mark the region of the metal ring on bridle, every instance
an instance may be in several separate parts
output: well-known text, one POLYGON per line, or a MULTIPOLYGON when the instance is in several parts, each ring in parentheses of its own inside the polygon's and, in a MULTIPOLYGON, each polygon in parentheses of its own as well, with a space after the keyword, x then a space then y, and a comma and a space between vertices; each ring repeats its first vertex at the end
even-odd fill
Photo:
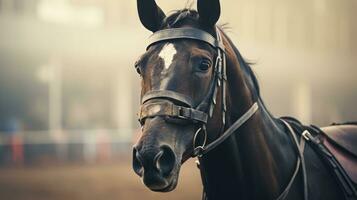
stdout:
POLYGON ((207 141, 207 131, 204 125, 198 129, 195 134, 193 140, 193 145, 194 149, 193 152, 193 156, 197 156, 200 157, 204 154, 202 154, 207 141), (204 135, 204 139, 203 144, 196 147, 196 141, 198 137, 198 135, 202 132, 204 135))

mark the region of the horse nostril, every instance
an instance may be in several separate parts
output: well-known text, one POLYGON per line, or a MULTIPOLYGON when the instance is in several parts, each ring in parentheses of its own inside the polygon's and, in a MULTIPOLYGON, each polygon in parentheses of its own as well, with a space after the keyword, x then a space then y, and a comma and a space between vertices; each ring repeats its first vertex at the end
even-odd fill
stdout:
POLYGON ((176 158, 175 154, 172 149, 168 146, 164 145, 159 148, 159 152, 157 153, 153 153, 158 151, 147 151, 142 154, 139 153, 139 149, 136 147, 133 148, 133 162, 132 160, 133 169, 137 175, 141 177, 144 175, 144 171, 148 171, 149 175, 151 173, 155 173, 158 175, 165 177, 169 176, 173 169, 174 169, 176 162, 176 158))
POLYGON ((175 154, 171 148, 167 146, 163 146, 162 145, 161 150, 155 157, 154 162, 157 169, 161 172, 163 176, 169 176, 172 171, 174 167, 176 162, 176 158, 175 154))
POLYGON ((140 178, 143 174, 143 167, 142 160, 136 148, 134 146, 133 151, 133 168, 136 174, 140 176, 140 178))

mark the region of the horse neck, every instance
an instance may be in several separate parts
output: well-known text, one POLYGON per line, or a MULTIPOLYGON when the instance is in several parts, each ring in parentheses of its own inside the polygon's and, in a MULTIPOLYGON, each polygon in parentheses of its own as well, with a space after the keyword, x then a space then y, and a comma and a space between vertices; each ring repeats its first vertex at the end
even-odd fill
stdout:
POLYGON ((228 92, 229 95, 228 106, 230 113, 229 119, 231 124, 246 112, 256 100, 259 105, 259 111, 241 127, 228 139, 218 147, 201 159, 201 170, 206 189, 209 199, 213 199, 225 197, 229 198, 236 197, 243 199, 270 199, 278 196, 286 185, 293 171, 296 158, 289 135, 284 132, 285 128, 277 120, 272 117, 266 109, 259 96, 255 96, 254 86, 250 85, 252 82, 245 72, 242 71, 239 62, 240 57, 228 49, 227 56, 228 92))

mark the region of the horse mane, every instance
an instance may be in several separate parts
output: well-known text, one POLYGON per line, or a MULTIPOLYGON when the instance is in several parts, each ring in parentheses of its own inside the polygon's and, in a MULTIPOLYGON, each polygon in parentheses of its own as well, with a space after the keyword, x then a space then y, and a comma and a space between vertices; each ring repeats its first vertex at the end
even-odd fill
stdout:
POLYGON ((242 69, 246 75, 247 82, 249 83, 249 86, 252 92, 254 93, 255 97, 260 99, 260 87, 256 76, 253 70, 248 62, 243 58, 238 49, 233 43, 232 41, 222 29, 222 31, 223 33, 226 38, 230 44, 234 51, 237 57, 239 62, 242 69))
POLYGON ((245 61, 245 60, 240 53, 238 49, 233 43, 232 41, 222 29, 222 31, 223 33, 226 38, 233 49, 237 57, 241 67, 246 75, 245 77, 248 84, 248 86, 253 93, 253 99, 258 102, 260 102, 266 113, 273 118, 274 118, 272 114, 271 114, 269 110, 267 110, 265 104, 260 95, 260 89, 257 77, 256 76, 250 65, 251 64, 245 61))

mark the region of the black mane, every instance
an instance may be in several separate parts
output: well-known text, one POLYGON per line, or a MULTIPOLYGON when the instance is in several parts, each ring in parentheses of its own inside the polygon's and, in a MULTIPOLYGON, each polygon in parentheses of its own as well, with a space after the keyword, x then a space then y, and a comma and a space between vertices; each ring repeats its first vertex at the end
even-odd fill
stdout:
POLYGON ((244 72, 245 72, 247 80, 251 88, 249 89, 255 93, 254 95, 258 98, 260 98, 260 89, 258 81, 256 76, 248 62, 243 58, 238 49, 233 43, 229 37, 228 37, 224 31, 222 31, 225 36, 229 42, 233 49, 244 72))

